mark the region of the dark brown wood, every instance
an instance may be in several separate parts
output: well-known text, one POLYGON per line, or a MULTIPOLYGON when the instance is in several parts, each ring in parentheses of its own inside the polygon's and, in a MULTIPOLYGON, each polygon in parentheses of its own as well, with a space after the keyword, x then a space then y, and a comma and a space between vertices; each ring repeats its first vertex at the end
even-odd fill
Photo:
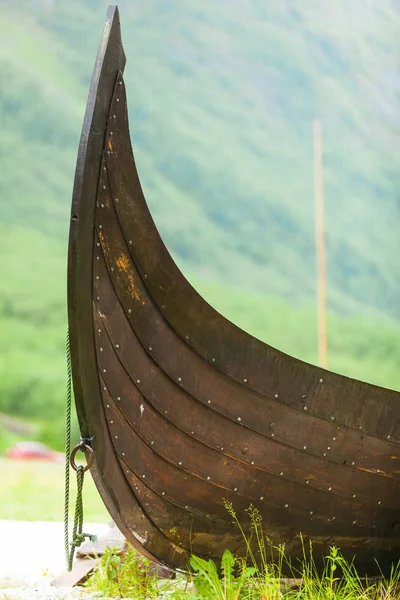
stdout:
POLYGON ((251 503, 261 512, 266 532, 274 544, 284 543, 290 559, 302 555, 302 540, 312 540, 317 562, 336 543, 348 558, 355 556, 359 567, 373 573, 378 559, 384 569, 400 558, 399 455, 399 394, 314 367, 276 350, 244 332, 221 316, 196 293, 176 266, 160 238, 146 204, 134 162, 129 133, 123 70, 124 62, 116 7, 110 9, 96 64, 78 159, 72 213, 69 261, 69 317, 75 397, 83 437, 94 436, 95 464, 94 478, 105 503, 126 538, 148 556, 172 568, 185 568, 190 551, 217 559, 226 547, 236 552, 244 552, 243 542, 224 506, 224 499, 233 504, 247 532, 250 526, 246 509, 251 503))
POLYGON ((125 239, 129 244, 129 251, 140 274, 146 281, 146 286, 154 302, 176 332, 209 363, 239 383, 245 392, 245 388, 255 390, 269 398, 277 398, 284 404, 317 416, 321 419, 332 420, 338 425, 358 429, 363 433, 385 439, 398 440, 400 419, 398 408, 398 393, 329 372, 289 356, 251 336, 223 317, 201 298, 180 272, 159 236, 144 199, 137 173, 130 143, 124 88, 121 75, 120 100, 114 104, 112 110, 119 131, 113 141, 113 152, 107 153, 108 173, 111 197, 116 198, 120 197, 121 201, 115 204, 125 239))
POLYGON ((115 454, 102 407, 94 340, 95 334, 92 316, 93 271, 92 266, 94 250, 94 221, 98 186, 111 100, 118 74, 124 68, 125 57, 121 41, 118 7, 110 6, 106 19, 93 74, 79 148, 73 193, 69 243, 68 278, 68 312, 72 369, 75 399, 82 436, 88 438, 95 436, 92 445, 95 451, 95 465, 91 473, 108 510, 123 534, 150 559, 162 561, 173 567, 181 566, 182 561, 175 559, 175 547, 151 524, 132 491, 115 454), (158 549, 155 556, 146 548, 147 539, 151 548, 158 549))

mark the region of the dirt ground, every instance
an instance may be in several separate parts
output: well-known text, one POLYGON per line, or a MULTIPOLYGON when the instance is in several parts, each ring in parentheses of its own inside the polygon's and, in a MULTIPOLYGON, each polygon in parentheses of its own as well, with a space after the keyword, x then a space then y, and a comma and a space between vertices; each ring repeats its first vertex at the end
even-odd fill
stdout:
MULTIPOLYGON (((65 570, 65 564, 63 534, 63 522, 37 522, 0 520, 0 600, 2 596, 1 590, 5 588, 25 587, 48 588, 53 578, 65 570)), ((109 530, 109 524, 86 524, 84 529, 101 537, 109 530)))

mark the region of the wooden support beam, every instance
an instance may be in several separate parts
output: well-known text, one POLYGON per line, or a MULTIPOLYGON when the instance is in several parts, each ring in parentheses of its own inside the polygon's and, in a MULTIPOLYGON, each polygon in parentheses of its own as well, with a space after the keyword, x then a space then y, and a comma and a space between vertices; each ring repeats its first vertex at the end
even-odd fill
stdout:
POLYGON ((318 353, 319 365, 324 368, 328 368, 327 331, 326 298, 326 262, 325 241, 324 218, 324 201, 323 168, 322 129, 322 125, 320 120, 314 120, 314 184, 315 196, 316 218, 316 243, 317 265, 317 300, 318 322, 318 353))

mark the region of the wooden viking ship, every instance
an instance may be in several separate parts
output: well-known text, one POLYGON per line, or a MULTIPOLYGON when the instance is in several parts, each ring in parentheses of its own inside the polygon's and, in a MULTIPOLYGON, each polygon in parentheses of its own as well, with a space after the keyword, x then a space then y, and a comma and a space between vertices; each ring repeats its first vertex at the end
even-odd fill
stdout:
POLYGON ((74 392, 82 437, 91 439, 95 457, 92 474, 107 509, 128 540, 150 558, 173 569, 185 569, 188 553, 218 559, 226 548, 243 556, 244 542, 223 502, 231 502, 247 532, 246 509, 252 504, 262 516, 264 531, 273 545, 284 544, 288 558, 302 556, 304 546, 312 539, 314 558, 323 557, 334 544, 368 573, 376 570, 376 559, 384 569, 400 558, 399 453, 400 393, 341 376, 298 360, 256 339, 224 318, 195 291, 177 267, 161 239, 145 201, 131 147, 123 73, 125 57, 121 41, 118 8, 109 8, 94 70, 79 149, 73 196, 69 248, 68 299, 74 392))

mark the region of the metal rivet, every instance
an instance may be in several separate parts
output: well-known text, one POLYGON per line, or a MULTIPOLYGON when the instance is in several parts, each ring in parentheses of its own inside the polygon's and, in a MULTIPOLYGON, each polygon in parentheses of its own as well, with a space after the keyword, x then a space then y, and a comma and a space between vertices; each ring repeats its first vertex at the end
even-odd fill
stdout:
POLYGON ((313 513, 313 511, 309 511, 311 512, 308 514, 312 515, 313 513))
POLYGON ((96 247, 100 247, 100 243, 98 241, 96 245, 98 246, 96 247))
POLYGON ((112 424, 115 422, 112 420, 109 422, 112 424))
POLYGON ((251 465, 254 465, 256 463, 253 461, 251 461, 251 465))
POLYGON ((145 478, 145 474, 142 474, 142 478, 145 478))
POLYGON ((356 521, 352 521, 354 522, 351 524, 355 525, 356 523, 356 521))
POLYGON ((118 350, 120 346, 119 345, 119 344, 116 344, 115 346, 118 350))
POLYGON ((285 508, 288 508, 290 506, 287 504, 285 504, 285 508))
POLYGON ((210 476, 207 476, 207 480, 210 480, 211 479, 210 476))
POLYGON ((306 480, 306 484, 309 484, 309 480, 306 480))
POLYGON ((322 383, 323 381, 322 377, 321 379, 320 377, 319 382, 322 383))
POLYGON ((241 417, 237 417, 237 421, 241 422, 239 421, 241 421, 241 417))
POLYGON ((104 184, 103 186, 103 190, 106 190, 106 186, 104 184))
POLYGON ((129 240, 129 245, 132 245, 132 240, 129 240))
POLYGON ((303 450, 306 450, 307 448, 307 446, 303 446, 303 450))
POLYGON ((191 431, 191 435, 194 435, 194 431, 191 431))
POLYGON ((152 439, 151 444, 152 445, 154 445, 154 441, 152 439))
POLYGON ((101 329, 98 329, 98 333, 101 333, 101 329))
POLYGON ((100 205, 103 210, 104 208, 104 204, 102 204, 100 205))
POLYGON ((164 490, 161 494, 163 497, 165 494, 164 490))
POLYGON ((119 202, 119 199, 117 198, 115 198, 115 202, 119 202))
POLYGON ((307 406, 304 406, 303 409, 304 410, 306 411, 307 410, 307 406))
POLYGON ((357 427, 359 428, 360 431, 362 428, 362 426, 357 427))
POLYGON ((110 130, 110 136, 114 135, 113 134, 112 130, 111 132, 110 130))
POLYGON ((100 297, 98 296, 96 296, 97 301, 101 300, 100 299, 100 297))
POLYGON ((332 449, 331 448, 329 445, 327 448, 328 451, 332 449))
POLYGON ((274 437, 276 435, 273 433, 271 433, 271 437, 274 437))
POLYGON ((122 452, 122 456, 125 456, 125 454, 126 453, 122 452))
POLYGON ((101 353, 103 350, 103 348, 101 346, 100 349, 99 349, 101 353))
POLYGON ((354 460, 351 464, 353 467, 355 464, 354 460))
POLYGON ((306 397, 306 394, 304 394, 300 397, 303 399, 307 398, 306 397))
POLYGON ((140 379, 137 379, 137 383, 140 384, 140 379))
POLYGON ((390 439, 391 435, 389 435, 391 434, 387 435, 387 439, 390 439))
POLYGON ((102 225, 99 225, 98 228, 101 229, 102 229, 102 225))
POLYGON ((105 387, 102 388, 104 389, 102 390, 107 391, 107 388, 105 387))
POLYGON ((189 336, 187 334, 185 337, 186 340, 189 340, 189 336))
POLYGON ((280 472, 280 476, 283 476, 284 473, 282 472, 280 472))
POLYGON ((236 486, 234 489, 234 491, 235 493, 238 489, 236 486))
POLYGON ((120 101, 118 97, 116 100, 118 103, 120 101))
POLYGON ((212 361, 215 362, 217 360, 214 358, 212 358, 212 361))
POLYGON ((110 150, 107 150, 107 154, 110 155, 111 154, 110 150))
POLYGON ((178 465, 180 465, 181 467, 182 463, 181 460, 180 462, 179 460, 178 465))
POLYGON ((100 260, 99 256, 97 256, 96 259, 98 262, 100 260))
POLYGON ((178 382, 181 382, 182 380, 182 378, 180 377, 178 377, 178 382))
POLYGON ((147 277, 147 274, 144 274, 144 278, 147 279, 148 275, 147 277))
POLYGON ((211 400, 208 400, 208 404, 211 404, 211 400))
POLYGON ((132 311, 129 307, 128 312, 129 313, 133 312, 132 311))
POLYGON ((116 434, 115 439, 118 439, 118 436, 116 434))
POLYGON ((279 394, 276 393, 275 396, 275 398, 279 398, 279 394))
POLYGON ((336 441, 336 437, 331 438, 334 440, 332 441, 336 441))
POLYGON ((103 369, 103 373, 106 373, 106 369, 103 369))
POLYGON ((336 419, 335 418, 334 416, 331 416, 331 419, 332 421, 336 419))
POLYGON ((106 171, 107 170, 105 166, 103 167, 103 171, 106 171))
POLYGON ((117 397, 117 401, 120 401, 122 399, 119 397, 117 397))
POLYGON ((96 276, 96 280, 99 280, 99 276, 96 276))
POLYGON ((150 351, 152 351, 152 347, 150 345, 149 350, 150 351))
POLYGON ((378 505, 382 504, 381 503, 381 501, 378 501, 378 505))
POLYGON ((111 267, 111 272, 114 272, 114 267, 111 267))
POLYGON ((164 414, 167 414, 169 412, 166 410, 165 409, 164 414))
POLYGON ((249 379, 245 378, 242 380, 246 383, 249 381, 247 380, 249 379))
POLYGON ((262 496, 261 495, 260 500, 263 500, 265 498, 262 496))
POLYGON ((377 469, 377 473, 380 473, 380 469, 377 469))
POLYGON ((328 455, 324 452, 323 455, 325 457, 328 455))
POLYGON ((332 489, 332 487, 329 487, 328 490, 331 491, 332 489))
POLYGON ((356 498, 356 494, 352 494, 354 495, 351 497, 356 498))
POLYGON ((105 406, 108 408, 110 408, 110 405, 108 404, 105 406))

